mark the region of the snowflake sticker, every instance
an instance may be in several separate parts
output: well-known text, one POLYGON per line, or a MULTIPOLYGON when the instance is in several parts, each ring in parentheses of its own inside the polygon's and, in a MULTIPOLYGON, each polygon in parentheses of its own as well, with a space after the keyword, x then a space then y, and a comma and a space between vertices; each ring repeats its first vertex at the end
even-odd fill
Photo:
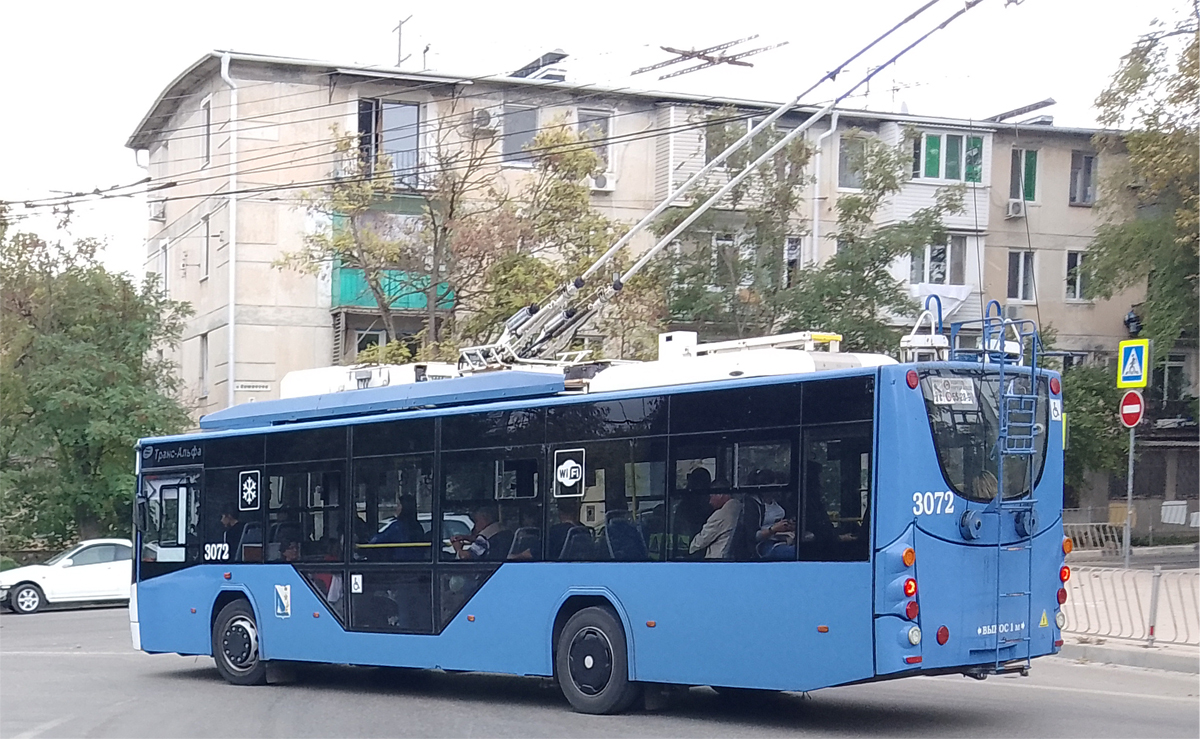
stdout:
POLYGON ((244 511, 259 510, 260 472, 255 470, 241 472, 239 476, 239 510, 244 511))

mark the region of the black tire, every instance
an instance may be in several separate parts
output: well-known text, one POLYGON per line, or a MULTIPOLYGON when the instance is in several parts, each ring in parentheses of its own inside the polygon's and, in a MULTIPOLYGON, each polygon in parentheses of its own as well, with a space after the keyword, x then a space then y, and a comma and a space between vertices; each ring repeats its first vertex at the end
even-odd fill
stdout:
POLYGON ((45 603, 45 597, 39 586, 29 583, 23 583, 12 589, 9 595, 9 606, 15 614, 31 614, 40 610, 45 603))
POLYGON ((220 612, 214 623, 212 635, 212 653, 218 670, 224 679, 234 685, 261 685, 267 682, 266 662, 261 659, 261 645, 252 608, 246 600, 240 599, 227 604, 220 612))
POLYGON ((555 656, 555 675, 561 690, 575 711, 591 714, 613 714, 628 710, 640 694, 642 685, 629 680, 629 667, 625 633, 618 617, 611 609, 600 607, 589 607, 579 611, 568 620, 559 636, 555 656))

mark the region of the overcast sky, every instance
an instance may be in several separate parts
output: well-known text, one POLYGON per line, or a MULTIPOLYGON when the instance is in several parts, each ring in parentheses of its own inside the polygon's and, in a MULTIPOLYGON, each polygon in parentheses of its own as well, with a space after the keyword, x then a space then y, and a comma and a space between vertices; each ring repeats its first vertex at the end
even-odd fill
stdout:
MULTIPOLYGON (((541 1, 424 3, 369 0, 346 2, 211 0, 203 5, 156 2, 41 2, 8 3, 3 12, 5 39, 0 46, 3 104, 0 108, 0 199, 16 200, 132 182, 146 176, 123 143, 165 85, 208 50, 221 49, 368 64, 395 65, 397 20, 412 16, 404 28, 405 69, 420 70, 425 60, 430 70, 469 75, 508 73, 550 49, 566 50, 569 81, 782 101, 795 96, 826 71, 921 4, 924 0, 841 0, 837 2, 654 2, 622 0, 594 3, 541 1), (787 46, 753 57, 754 68, 715 68, 660 82, 655 72, 630 78, 631 70, 668 58, 658 47, 699 48, 756 34, 760 37, 738 48, 787 42, 787 46)), ((1123 55, 1154 19, 1174 20, 1189 8, 1185 0, 1024 0, 1020 4, 988 0, 906 56, 893 71, 873 80, 870 94, 849 100, 846 107, 898 111, 904 104, 912 114, 982 118, 1052 96, 1059 104, 1040 112, 1054 116, 1056 125, 1093 126, 1092 104, 1123 55)), ((147 213, 141 198, 80 205, 69 235, 102 237, 109 243, 107 261, 114 268, 140 273, 147 213)), ((944 0, 915 23, 927 29, 962 5, 962 0, 944 0)), ((51 234, 52 218, 22 219, 21 227, 51 234)), ((811 102, 837 95, 843 85, 822 86, 811 102)), ((863 65, 838 81, 860 77, 868 71, 863 65)))

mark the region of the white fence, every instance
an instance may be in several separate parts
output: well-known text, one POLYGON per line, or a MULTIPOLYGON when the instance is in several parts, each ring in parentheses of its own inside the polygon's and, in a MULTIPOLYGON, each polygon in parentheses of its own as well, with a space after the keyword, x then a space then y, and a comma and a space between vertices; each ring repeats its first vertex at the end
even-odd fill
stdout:
POLYGON ((1159 642, 1200 645, 1200 571, 1192 570, 1163 571, 1158 566, 1153 570, 1130 570, 1100 567, 1075 567, 1067 584, 1068 598, 1062 609, 1067 619, 1064 632, 1146 641, 1150 645, 1159 642))
POLYGON ((1071 539, 1075 549, 1082 550, 1095 550, 1115 552, 1122 550, 1123 536, 1123 526, 1107 523, 1064 523, 1064 534, 1071 539))

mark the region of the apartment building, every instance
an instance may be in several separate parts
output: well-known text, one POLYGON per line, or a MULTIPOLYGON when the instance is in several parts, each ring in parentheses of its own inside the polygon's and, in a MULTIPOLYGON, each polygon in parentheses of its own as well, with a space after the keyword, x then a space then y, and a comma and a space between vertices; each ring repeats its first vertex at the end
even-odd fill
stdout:
MULTIPOLYGON (((608 171, 590 181, 594 206, 613 219, 633 224, 711 158, 702 120, 716 108, 735 108, 750 119, 775 109, 772 103, 577 86, 553 74, 545 78, 457 76, 249 54, 213 52, 183 71, 159 95, 126 143, 143 155, 152 181, 146 263, 172 297, 195 306, 176 357, 198 416, 240 402, 278 397, 280 379, 289 371, 347 362, 383 333, 361 274, 331 264, 313 275, 272 266, 282 254, 298 250, 314 226, 296 196, 329 180, 338 165, 330 153, 335 131, 356 134, 368 155, 388 154, 399 179, 419 193, 430 156, 446 130, 495 140, 491 166, 514 187, 532 166, 526 147, 539 128, 560 121, 591 133, 608 171)), ((955 184, 965 187, 966 210, 947 219, 950 239, 893 268, 915 299, 938 295, 946 322, 977 319, 992 299, 1011 317, 1033 318, 1056 331, 1056 348, 1073 351, 1072 361, 1107 362, 1128 332, 1123 320, 1141 299, 1136 291, 1097 301, 1078 272, 1099 217, 1094 207, 1103 160, 1091 146, 1092 130, 1057 128, 1043 119, 1015 124, 840 110, 816 123, 803 134, 813 148, 811 192, 793 233, 780 246, 791 268, 804 269, 835 254, 836 199, 860 186, 852 164, 861 134, 898 145, 914 132, 911 180, 876 215, 880 225, 901 221, 933 203, 938 188, 955 184)), ((1172 350, 1161 386, 1164 452, 1162 486, 1196 497, 1195 426, 1178 400, 1196 393, 1196 349, 1172 350)), ((423 293, 398 298, 394 330, 401 334, 419 331, 427 311, 423 293)), ((732 210, 720 214, 712 238, 736 240, 740 214, 732 210)), ((391 208, 396 217, 418 214, 425 201, 415 196, 398 198, 391 208)), ((798 108, 776 122, 779 129, 794 129, 813 112, 798 108)), ((653 243, 646 234, 630 245, 637 252, 653 243)), ((717 170, 709 183, 729 175, 717 170)))

